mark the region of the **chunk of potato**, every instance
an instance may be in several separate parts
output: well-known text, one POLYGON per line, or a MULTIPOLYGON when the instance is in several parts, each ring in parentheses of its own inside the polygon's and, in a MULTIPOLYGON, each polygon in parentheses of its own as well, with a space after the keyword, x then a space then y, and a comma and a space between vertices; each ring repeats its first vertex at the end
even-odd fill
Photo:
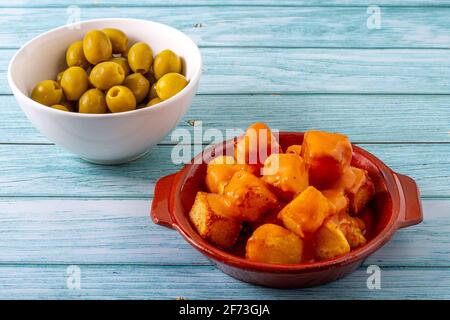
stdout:
POLYGON ((317 230, 322 224, 326 218, 335 213, 335 208, 321 192, 314 187, 310 186, 297 196, 280 211, 279 215, 285 226, 285 227, 303 238, 317 231, 317 230))
POLYGON ((193 205, 189 213, 190 220, 195 227, 200 236, 215 245, 222 248, 229 248, 235 244, 239 236, 242 226, 240 222, 233 217, 236 209, 221 195, 203 192, 198 192, 193 205))
POLYGON ((236 166, 236 162, 234 158, 230 156, 219 156, 211 161, 207 166, 207 171, 205 181, 208 191, 214 193, 222 194, 225 186, 231 179, 234 173, 240 169, 236 166))
POLYGON ((344 234, 349 244, 352 249, 357 247, 366 243, 366 240, 363 233, 365 226, 364 222, 360 219, 352 217, 348 214, 349 205, 349 201, 342 190, 336 189, 330 189, 322 192, 335 207, 336 208, 336 212, 334 221, 339 225, 339 227, 344 234))
POLYGON ((303 244, 302 239, 292 232, 280 226, 273 224, 264 224, 255 230, 254 232, 247 242, 246 249, 246 258, 252 261, 276 264, 293 264, 302 262, 303 244))
POLYGON ((292 154, 296 154, 300 156, 301 156, 301 147, 303 146, 299 145, 292 145, 287 148, 285 153, 292 154))
POLYGON ((345 187, 346 195, 349 200, 349 210, 351 214, 356 215, 363 211, 374 195, 375 191, 375 187, 366 170, 357 168, 352 166, 345 174, 345 176, 353 177, 353 179, 345 177, 343 178, 347 184, 345 187))
POLYGON ((236 158, 238 164, 247 164, 254 168, 253 173, 259 175, 259 172, 268 156, 273 153, 280 153, 281 149, 276 138, 272 133, 269 127, 263 123, 255 123, 248 127, 244 135, 238 139, 235 145, 234 152, 235 160, 236 158))
POLYGON ((360 219, 356 217, 352 217, 346 213, 339 215, 339 227, 343 233, 349 244, 352 250, 353 249, 360 246, 366 243, 366 239, 363 234, 364 230, 365 230, 365 226, 364 222, 360 219))
POLYGON ((322 191, 322 194, 334 205, 336 214, 340 215, 348 212, 349 202, 348 198, 345 195, 344 191, 339 189, 330 189, 322 191))
POLYGON ((343 173, 349 168, 352 157, 352 146, 347 136, 341 134, 318 131, 307 131, 304 136, 303 144, 301 149, 302 155, 308 167, 309 173, 309 181, 311 185, 321 190, 335 187, 343 173))
POLYGON ((224 194, 233 206, 234 205, 238 210, 238 219, 244 221, 257 221, 267 212, 276 206, 278 199, 269 189, 263 181, 251 173, 242 170, 235 173, 228 184, 224 187, 224 194))
POLYGON ((205 181, 208 191, 214 193, 223 194, 225 187, 231 179, 234 174, 235 173, 241 170, 253 172, 253 168, 248 165, 244 164, 237 164, 235 159, 230 156, 218 156, 208 163, 207 167, 207 171, 205 181))
POLYGON ((333 219, 327 219, 323 224, 318 230, 315 235, 313 242, 313 246, 315 254, 316 259, 320 260, 331 259, 350 252, 350 246, 344 234, 337 223, 334 222, 333 219))
POLYGON ((271 185, 278 196, 285 201, 290 201, 295 196, 305 190, 309 184, 307 168, 302 158, 296 154, 271 154, 266 160, 262 172, 262 180, 271 185))

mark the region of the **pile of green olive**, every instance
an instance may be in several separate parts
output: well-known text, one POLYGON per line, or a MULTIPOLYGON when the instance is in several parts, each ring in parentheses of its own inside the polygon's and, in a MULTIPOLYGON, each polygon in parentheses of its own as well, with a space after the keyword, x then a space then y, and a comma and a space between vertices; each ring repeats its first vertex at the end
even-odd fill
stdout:
POLYGON ((180 57, 171 50, 163 50, 154 57, 151 47, 143 42, 138 42, 129 47, 129 41, 127 35, 119 29, 109 28, 101 30, 91 30, 86 33, 83 39, 73 43, 67 48, 66 55, 67 68, 56 75, 56 80, 45 80, 38 83, 34 88, 31 94, 32 99, 46 106, 65 111, 95 114, 125 112, 154 105, 175 95, 185 87, 188 82, 182 74, 182 62, 180 57))

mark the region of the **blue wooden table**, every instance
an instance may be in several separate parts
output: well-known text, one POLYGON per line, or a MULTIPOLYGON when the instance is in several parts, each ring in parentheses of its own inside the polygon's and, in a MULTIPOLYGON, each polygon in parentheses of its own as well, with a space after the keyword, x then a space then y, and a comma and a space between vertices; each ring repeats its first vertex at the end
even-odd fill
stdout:
POLYGON ((404 0, 397 1, 379 0, 374 8, 368 0, 301 1, 287 0, 226 1, 212 0, 150 0, 2 1, 0 9, 0 298, 62 299, 83 298, 118 299, 194 298, 247 299, 348 298, 369 299, 388 298, 450 298, 450 1, 404 0), (377 155, 395 170, 413 177, 419 185, 422 195, 425 221, 420 225, 399 231, 391 242, 367 260, 361 268, 349 277, 324 286, 300 290, 277 290, 252 286, 233 279, 216 270, 209 261, 195 251, 175 232, 152 224, 149 214, 156 179, 180 169, 169 161, 172 144, 169 136, 144 158, 123 166, 99 166, 86 163, 49 142, 32 127, 18 107, 6 81, 7 64, 14 53, 24 42, 44 31, 65 24, 74 8, 73 4, 79 7, 81 19, 112 17, 133 17, 159 21, 181 29, 198 43, 204 58, 204 73, 197 97, 179 127, 191 130, 195 121, 202 121, 204 128, 244 128, 257 119, 281 130, 304 130, 313 128, 345 132, 355 142, 377 155), (381 270, 381 290, 367 288, 368 265, 378 265, 381 270))

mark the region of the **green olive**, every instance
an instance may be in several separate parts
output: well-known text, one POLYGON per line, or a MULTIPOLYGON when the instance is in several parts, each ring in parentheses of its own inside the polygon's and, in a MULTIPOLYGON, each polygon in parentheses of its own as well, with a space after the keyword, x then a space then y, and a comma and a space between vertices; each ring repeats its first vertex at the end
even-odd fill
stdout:
POLYGON ((147 103, 147 106, 152 106, 156 104, 161 102, 162 100, 158 97, 155 98, 151 100, 147 103))
POLYGON ((151 48, 147 44, 142 42, 138 42, 131 47, 128 52, 128 61, 129 65, 133 72, 145 74, 149 71, 153 61, 153 53, 151 48))
POLYGON ((89 79, 92 85, 97 88, 103 90, 107 90, 116 85, 120 84, 124 81, 125 77, 125 73, 122 67, 117 63, 108 61, 97 64, 92 70, 89 76, 89 79))
POLYGON ((69 46, 66 52, 66 60, 67 64, 69 67, 74 66, 78 66, 84 68, 82 69, 87 69, 90 65, 84 54, 83 47, 83 41, 80 40, 73 43, 69 46))
POLYGON ((123 85, 127 87, 132 91, 135 96, 137 104, 138 103, 139 103, 143 100, 144 100, 147 95, 148 94, 150 85, 148 80, 142 74, 138 73, 133 73, 125 78, 123 85))
POLYGON ((131 90, 124 86, 113 86, 107 93, 106 98, 106 102, 109 109, 113 113, 129 111, 136 109, 136 100, 134 95, 131 90))
POLYGON ((102 30, 106 35, 107 35, 111 42, 112 46, 112 51, 115 55, 116 54, 122 53, 126 51, 128 47, 128 38, 124 32, 118 29, 114 28, 106 28, 102 30))
POLYGON ((49 107, 63 111, 69 112, 70 110, 65 106, 60 104, 56 104, 49 107))
POLYGON ((182 69, 182 65, 181 58, 171 50, 162 50, 155 58, 153 64, 153 69, 154 75, 156 80, 158 80, 164 75, 168 73, 181 73, 182 69))
POLYGON ((149 91, 148 98, 150 100, 154 99, 154 98, 158 97, 156 90, 156 83, 154 83, 151 87, 149 91))
POLYGON ((156 86, 156 90, 158 97, 164 100, 168 99, 176 94, 182 90, 189 83, 183 75, 176 73, 168 73, 163 76, 157 81, 156 86))
POLYGON ((125 77, 129 75, 131 72, 131 70, 126 59, 127 58, 121 57, 113 57, 113 58, 109 60, 109 61, 117 63, 122 67, 125 73, 125 77))
POLYGON ((77 66, 73 66, 64 71, 61 80, 61 86, 63 90, 65 98, 70 101, 78 100, 85 91, 87 91, 89 84, 88 76, 86 72, 83 68, 77 66))
POLYGON ((36 85, 32 91, 31 98, 35 101, 44 105, 49 106, 59 104, 63 96, 63 92, 60 85, 56 81, 52 80, 45 80, 40 82, 36 85))
POLYGON ((112 55, 112 45, 110 40, 108 36, 103 32, 99 30, 89 30, 85 35, 83 41, 83 48, 84 54, 86 58, 90 63, 95 65, 100 62, 105 61, 110 59, 112 55))
POLYGON ((101 114, 105 113, 109 110, 106 104, 106 96, 101 90, 97 89, 90 89, 81 96, 78 104, 80 113, 101 114))

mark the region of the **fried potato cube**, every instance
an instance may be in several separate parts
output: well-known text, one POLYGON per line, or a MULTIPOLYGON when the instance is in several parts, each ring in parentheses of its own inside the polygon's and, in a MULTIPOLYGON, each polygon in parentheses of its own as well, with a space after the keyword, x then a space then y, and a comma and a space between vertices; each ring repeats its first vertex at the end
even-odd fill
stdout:
POLYGON ((290 201, 295 196, 305 190, 309 186, 308 172, 305 164, 302 158, 296 154, 271 154, 266 160, 262 172, 262 180, 273 187, 275 194, 285 201, 290 201))
POLYGON ((241 170, 253 172, 253 168, 248 165, 244 164, 237 164, 235 159, 230 156, 218 156, 208 163, 207 167, 207 171, 205 181, 208 191, 214 193, 223 194, 225 187, 231 179, 234 174, 235 173, 241 170))
POLYGON ((302 146, 300 145, 292 145, 287 148, 285 153, 292 154, 296 154, 300 156, 301 156, 301 150, 302 146))
POLYGON ((234 158, 230 156, 219 156, 208 163, 207 167, 207 171, 205 181, 208 191, 214 193, 222 194, 225 186, 231 179, 234 173, 240 169, 236 166, 236 162, 234 158))
POLYGON ((303 238, 317 231, 317 230, 323 223, 326 218, 335 213, 335 208, 321 192, 314 187, 310 186, 297 196, 280 211, 279 215, 285 227, 303 238))
POLYGON ((344 234, 337 223, 334 222, 333 219, 327 219, 323 224, 318 230, 315 235, 313 242, 313 246, 315 254, 316 259, 320 260, 331 259, 344 254, 349 253, 351 249, 349 244, 344 234))
POLYGON ((240 222, 233 217, 235 209, 227 201, 223 196, 215 194, 203 192, 198 192, 193 205, 189 213, 190 220, 195 227, 200 236, 216 246, 226 249, 234 245, 238 239, 242 226, 240 222))
POLYGON ((335 218, 335 222, 338 223, 339 227, 344 234, 349 244, 352 249, 357 247, 366 243, 366 240, 363 234, 364 229, 365 231, 365 226, 364 222, 360 219, 352 217, 348 214, 349 206, 349 200, 345 195, 343 190, 337 189, 330 189, 322 192, 335 207, 336 211, 335 218))
POLYGON ((292 232, 280 226, 273 224, 264 224, 255 230, 254 232, 247 242, 246 249, 246 258, 252 261, 276 264, 293 264, 302 262, 303 247, 303 243, 302 239, 292 232))
POLYGON ((339 227, 343 233, 349 244, 352 250, 353 249, 360 246, 366 243, 366 239, 363 233, 365 229, 365 225, 363 221, 356 217, 352 217, 346 213, 339 216, 339 227))
POLYGON ((264 214, 276 206, 278 199, 269 189, 267 185, 260 179, 251 173, 242 170, 235 173, 228 184, 224 187, 224 194, 233 206, 234 205, 238 210, 239 214, 238 219, 244 221, 250 221, 250 222, 259 220, 264 214))
POLYGON ((309 181, 311 185, 321 190, 333 188, 339 181, 344 172, 349 168, 352 157, 352 146, 347 136, 336 133, 331 133, 320 131, 307 131, 304 136, 303 144, 301 149, 302 155, 308 167, 309 173, 309 181))
POLYGON ((345 194, 343 190, 337 189, 330 189, 322 191, 322 194, 334 205, 336 214, 339 215, 344 214, 348 212, 349 205, 349 201, 345 194))
POLYGON ((260 168, 263 166, 264 162, 269 155, 273 153, 281 153, 282 151, 276 138, 272 133, 269 127, 263 123, 255 123, 248 127, 244 135, 235 143, 234 154, 238 164, 247 164, 254 168, 253 173, 259 175, 260 168))
POLYGON ((353 182, 351 183, 352 179, 344 178, 348 184, 345 188, 346 194, 349 200, 349 210, 351 214, 356 215, 363 211, 374 195, 375 191, 375 187, 366 170, 357 168, 356 167, 352 167, 346 172, 345 176, 353 176, 353 182))

